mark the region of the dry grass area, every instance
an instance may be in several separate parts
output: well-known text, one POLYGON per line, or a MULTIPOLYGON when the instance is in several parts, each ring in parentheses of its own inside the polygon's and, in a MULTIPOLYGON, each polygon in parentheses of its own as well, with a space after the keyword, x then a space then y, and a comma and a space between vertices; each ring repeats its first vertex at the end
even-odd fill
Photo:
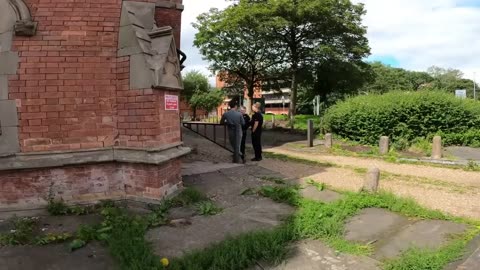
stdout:
POLYGON ((382 171, 380 188, 400 196, 413 198, 422 205, 429 208, 443 211, 452 215, 480 219, 480 173, 453 169, 417 165, 399 164, 394 164, 378 160, 339 156, 321 155, 282 148, 275 148, 268 151, 278 154, 281 154, 296 158, 319 162, 321 165, 303 164, 298 162, 282 161, 274 159, 265 160, 260 165, 266 168, 277 171, 290 177, 299 177, 305 179, 312 179, 326 184, 335 189, 358 191, 362 185, 366 169, 376 166, 382 171), (328 163, 334 166, 325 166, 320 169, 322 163, 328 163), (312 167, 317 167, 315 171, 312 167))

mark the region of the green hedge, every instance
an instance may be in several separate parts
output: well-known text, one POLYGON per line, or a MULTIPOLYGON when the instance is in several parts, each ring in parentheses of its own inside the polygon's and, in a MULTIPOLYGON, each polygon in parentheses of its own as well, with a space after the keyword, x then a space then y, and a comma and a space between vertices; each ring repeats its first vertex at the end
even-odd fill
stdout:
POLYGON ((389 136, 393 142, 412 142, 420 138, 430 138, 437 134, 442 135, 446 145, 463 145, 480 146, 480 102, 469 100, 461 100, 451 94, 431 91, 425 92, 392 92, 382 95, 375 94, 358 96, 339 103, 327 110, 323 122, 325 130, 344 138, 367 144, 377 144, 380 136, 389 136))

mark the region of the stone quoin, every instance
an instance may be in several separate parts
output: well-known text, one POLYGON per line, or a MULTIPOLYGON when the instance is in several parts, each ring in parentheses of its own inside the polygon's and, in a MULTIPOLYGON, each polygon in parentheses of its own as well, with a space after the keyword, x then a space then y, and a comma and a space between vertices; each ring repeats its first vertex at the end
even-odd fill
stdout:
POLYGON ((133 1, 111 0, 0 0, 0 210, 28 209, 46 206, 49 194, 72 203, 91 202, 106 199, 149 201, 162 199, 181 187, 180 158, 191 151, 181 145, 179 109, 166 110, 165 97, 179 96, 183 86, 180 73, 186 57, 180 50, 181 15, 183 10, 182 0, 143 0, 133 1))

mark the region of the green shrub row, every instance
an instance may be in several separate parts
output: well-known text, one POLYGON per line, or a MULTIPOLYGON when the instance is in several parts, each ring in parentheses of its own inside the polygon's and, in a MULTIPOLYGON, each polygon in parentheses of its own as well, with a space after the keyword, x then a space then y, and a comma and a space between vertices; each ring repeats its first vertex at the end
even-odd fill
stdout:
POLYGON ((431 91, 423 92, 391 92, 382 95, 374 94, 359 96, 341 102, 328 109, 323 120, 323 129, 344 138, 367 144, 377 144, 380 136, 389 136, 393 142, 413 142, 421 138, 429 139, 437 134, 443 136, 445 145, 457 145, 480 146, 480 102, 472 100, 463 100, 447 93, 431 91))

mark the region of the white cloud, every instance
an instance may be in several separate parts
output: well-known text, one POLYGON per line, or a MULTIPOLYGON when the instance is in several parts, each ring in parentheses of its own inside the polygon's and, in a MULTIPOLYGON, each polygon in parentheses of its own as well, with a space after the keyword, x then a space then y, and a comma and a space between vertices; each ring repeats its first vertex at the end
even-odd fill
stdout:
POLYGON ((193 42, 196 29, 193 28, 192 23, 196 21, 197 16, 202 13, 207 12, 212 8, 216 8, 223 9, 232 3, 224 0, 210 0, 206 1, 196 0, 184 0, 183 4, 185 8, 182 15, 182 33, 181 48, 187 55, 186 67, 184 70, 185 73, 191 70, 198 70, 210 77, 210 81, 213 86, 215 83, 215 78, 208 69, 208 63, 202 60, 202 58, 197 48, 193 46, 193 42))
MULTIPOLYGON (((480 35, 480 0, 362 0, 355 0, 365 4, 367 14, 364 19, 364 23, 368 28, 368 36, 373 55, 392 57, 399 61, 401 67, 416 70, 425 70, 431 65, 460 69, 465 73, 465 77, 473 78, 473 72, 480 72, 480 65, 477 60, 480 55, 480 39, 476 35, 480 35)), ((208 11, 211 7, 223 8, 230 4, 224 0, 210 0, 206 1, 192 0, 184 0, 185 10, 183 14, 182 39, 182 50, 187 52, 188 57, 186 70, 196 69, 210 75, 207 69, 208 63, 202 60, 197 49, 193 47, 193 41, 195 30, 191 25, 199 14, 208 11)))
POLYGON ((470 1, 467 6, 465 1, 445 0, 391 0, 387 1, 377 0, 361 0, 365 5, 367 12, 363 22, 368 28, 368 36, 373 55, 387 55, 395 57, 400 63, 401 67, 417 70, 424 70, 433 65, 460 69, 464 72, 466 77, 472 77, 475 70, 480 70, 475 56, 480 55, 480 39, 476 36, 480 29, 480 9, 474 5, 479 5, 480 1, 470 1))

